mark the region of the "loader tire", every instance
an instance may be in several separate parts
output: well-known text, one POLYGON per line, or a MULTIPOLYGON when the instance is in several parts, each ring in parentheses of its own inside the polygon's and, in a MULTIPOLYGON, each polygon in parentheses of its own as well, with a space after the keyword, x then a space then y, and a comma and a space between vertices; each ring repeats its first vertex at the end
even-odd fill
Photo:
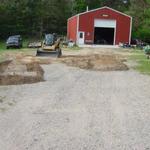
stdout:
POLYGON ((62 55, 62 51, 59 47, 56 51, 57 51, 58 58, 60 58, 62 55))

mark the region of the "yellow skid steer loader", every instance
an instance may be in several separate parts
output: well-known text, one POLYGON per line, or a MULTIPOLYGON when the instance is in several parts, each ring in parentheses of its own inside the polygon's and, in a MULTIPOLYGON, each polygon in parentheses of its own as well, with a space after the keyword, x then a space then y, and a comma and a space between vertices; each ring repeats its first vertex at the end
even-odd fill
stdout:
POLYGON ((46 33, 45 38, 42 44, 42 47, 37 50, 37 52, 36 56, 47 56, 58 57, 58 58, 62 56, 62 52, 60 46, 60 39, 56 38, 56 35, 54 34, 47 34, 46 33))

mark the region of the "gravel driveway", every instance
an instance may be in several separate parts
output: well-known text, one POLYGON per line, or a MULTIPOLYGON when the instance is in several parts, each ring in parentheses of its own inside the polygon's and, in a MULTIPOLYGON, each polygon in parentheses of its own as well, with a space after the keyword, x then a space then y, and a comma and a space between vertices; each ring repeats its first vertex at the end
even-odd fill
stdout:
POLYGON ((37 84, 13 86, 6 86, 0 87, 0 150, 149 150, 150 148, 150 76, 143 75, 131 70, 127 71, 107 72, 90 71, 66 66, 62 64, 43 65, 45 72, 45 77, 46 81, 37 84))

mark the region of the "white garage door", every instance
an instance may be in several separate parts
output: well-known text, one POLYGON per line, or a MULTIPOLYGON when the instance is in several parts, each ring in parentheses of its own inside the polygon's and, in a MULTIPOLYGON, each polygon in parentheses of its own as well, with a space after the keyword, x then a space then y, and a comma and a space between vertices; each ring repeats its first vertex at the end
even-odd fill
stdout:
POLYGON ((94 27, 99 27, 112 28, 116 28, 116 20, 112 20, 100 19, 95 19, 94 22, 94 27))

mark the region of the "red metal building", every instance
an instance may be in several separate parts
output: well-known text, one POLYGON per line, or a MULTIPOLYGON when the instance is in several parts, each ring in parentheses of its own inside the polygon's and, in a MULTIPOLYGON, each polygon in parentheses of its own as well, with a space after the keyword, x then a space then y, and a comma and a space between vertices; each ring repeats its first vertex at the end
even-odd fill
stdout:
POLYGON ((105 7, 100 8, 82 13, 76 15, 68 19, 67 36, 69 41, 70 40, 71 40, 75 42, 79 45, 86 44, 93 44, 112 45, 117 45, 120 43, 130 43, 131 38, 132 22, 132 17, 129 16, 123 13, 113 9, 105 6, 105 7))

